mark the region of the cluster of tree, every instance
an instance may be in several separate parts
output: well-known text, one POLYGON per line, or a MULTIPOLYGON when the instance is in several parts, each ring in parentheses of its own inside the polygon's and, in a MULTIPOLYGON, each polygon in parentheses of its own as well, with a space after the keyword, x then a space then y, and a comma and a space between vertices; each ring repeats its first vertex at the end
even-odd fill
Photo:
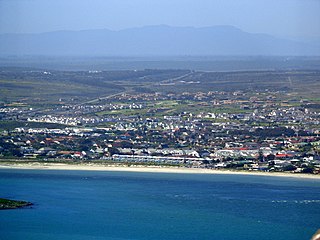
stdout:
POLYGON ((24 155, 21 152, 19 147, 14 144, 10 142, 7 142, 0 138, 0 152, 3 156, 8 157, 14 156, 17 157, 21 157, 24 155))
POLYGON ((271 137, 288 136, 293 136, 295 135, 295 131, 289 128, 283 127, 279 127, 275 128, 257 128, 254 133, 256 136, 265 137, 271 137))

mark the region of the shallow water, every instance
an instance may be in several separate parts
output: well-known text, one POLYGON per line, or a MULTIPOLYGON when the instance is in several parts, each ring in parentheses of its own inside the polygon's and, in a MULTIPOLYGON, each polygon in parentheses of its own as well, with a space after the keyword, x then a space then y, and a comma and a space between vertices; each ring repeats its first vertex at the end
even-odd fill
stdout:
POLYGON ((320 180, 262 176, 190 174, 121 172, 69 171, 39 170, 4 170, 0 171, 0 197, 30 201, 36 204, 30 209, 7 210, 0 212, 0 240, 15 239, 122 239, 256 239, 309 239, 320 226, 320 180))

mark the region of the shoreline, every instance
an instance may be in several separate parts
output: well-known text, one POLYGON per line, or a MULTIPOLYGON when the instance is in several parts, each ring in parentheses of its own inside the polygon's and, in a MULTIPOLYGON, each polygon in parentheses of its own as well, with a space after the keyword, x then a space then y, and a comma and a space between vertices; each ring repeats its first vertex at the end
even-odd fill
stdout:
POLYGON ((268 172, 248 171, 226 170, 209 169, 193 168, 173 167, 153 166, 148 167, 146 166, 134 166, 112 165, 90 164, 77 164, 55 163, 16 163, 12 164, 4 163, 0 163, 0 169, 14 169, 37 170, 59 170, 82 171, 102 171, 125 172, 135 172, 158 173, 163 173, 186 174, 206 174, 245 175, 259 176, 280 177, 294 178, 305 179, 311 179, 320 180, 320 175, 305 174, 280 172, 268 172))

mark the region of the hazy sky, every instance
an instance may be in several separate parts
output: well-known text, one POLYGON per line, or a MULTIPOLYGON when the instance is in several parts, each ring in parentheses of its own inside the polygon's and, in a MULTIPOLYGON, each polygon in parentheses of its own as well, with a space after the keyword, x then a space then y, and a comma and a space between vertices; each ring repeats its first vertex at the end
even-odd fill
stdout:
POLYGON ((107 28, 113 30, 150 25, 165 24, 175 26, 193 26, 197 27, 219 25, 232 25, 249 32, 255 32, 266 33, 278 36, 309 37, 315 37, 320 39, 320 0, 0 0, 0 33, 29 33, 62 30, 74 30, 107 28))

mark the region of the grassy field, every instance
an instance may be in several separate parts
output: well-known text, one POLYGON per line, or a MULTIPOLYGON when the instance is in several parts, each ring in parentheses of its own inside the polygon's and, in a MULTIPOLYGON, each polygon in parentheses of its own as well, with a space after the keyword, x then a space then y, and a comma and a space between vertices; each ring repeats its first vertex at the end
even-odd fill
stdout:
MULTIPOLYGON (((16 69, 3 69, 0 72, 0 102, 9 103, 16 101, 24 102, 32 106, 36 105, 69 103, 76 102, 81 102, 122 92, 140 93, 147 92, 151 93, 153 92, 172 93, 222 91, 234 91, 238 90, 247 91, 280 91, 291 92, 302 98, 319 99, 320 85, 320 71, 254 71, 232 72, 191 72, 187 70, 152 70, 130 71, 107 71, 94 73, 81 71, 54 71, 49 73, 40 71, 28 71, 16 69)), ((175 107, 180 108, 175 102, 161 102, 159 108, 172 108, 171 104, 176 104, 175 107)))
POLYGON ((178 115, 182 113, 187 112, 195 114, 199 114, 204 112, 217 113, 215 114, 222 113, 235 113, 233 114, 242 113, 247 113, 253 110, 244 110, 239 107, 234 105, 226 106, 214 106, 210 103, 208 104, 204 102, 183 101, 175 100, 164 100, 162 101, 151 101, 145 104, 145 107, 141 109, 123 109, 117 110, 103 111, 96 114, 99 116, 110 116, 119 115, 128 116, 132 115, 144 117, 150 116, 154 117, 158 117, 171 116, 178 115))
POLYGON ((31 102, 38 99, 45 102, 56 102, 60 100, 67 101, 74 99, 84 100, 101 96, 105 96, 125 91, 129 89, 135 88, 139 89, 146 85, 172 78, 174 78, 187 73, 187 70, 155 70, 133 71, 109 71, 93 73, 88 71, 78 71, 74 72, 70 71, 58 71, 48 72, 36 70, 27 71, 23 69, 2 69, 0 72, 0 101, 9 102, 11 101, 22 100, 31 102))
POLYGON ((165 85, 160 85, 156 87, 156 91, 160 91, 183 92, 187 91, 191 92, 202 91, 225 91, 248 90, 263 90, 268 89, 271 91, 291 91, 300 93, 304 95, 307 93, 313 95, 320 91, 320 71, 297 71, 293 72, 281 71, 263 71, 259 72, 255 71, 249 72, 196 72, 184 78, 182 82, 180 81, 174 82, 174 85, 167 86, 165 85))
POLYGON ((32 128, 48 128, 57 129, 61 129, 65 128, 65 125, 58 124, 52 123, 29 122, 11 121, 0 121, 0 131, 7 130, 12 130, 16 128, 23 128, 27 127, 32 128))
POLYGON ((78 100, 94 98, 96 96, 112 94, 125 90, 121 87, 109 86, 107 85, 103 88, 93 86, 89 86, 79 83, 50 82, 39 81, 33 80, 26 81, 8 80, 0 79, 0 85, 2 86, 0 89, 0 101, 8 102, 15 101, 21 101, 26 102, 30 105, 42 103, 55 104, 59 103, 61 101, 72 101, 72 99, 80 99, 78 100))

